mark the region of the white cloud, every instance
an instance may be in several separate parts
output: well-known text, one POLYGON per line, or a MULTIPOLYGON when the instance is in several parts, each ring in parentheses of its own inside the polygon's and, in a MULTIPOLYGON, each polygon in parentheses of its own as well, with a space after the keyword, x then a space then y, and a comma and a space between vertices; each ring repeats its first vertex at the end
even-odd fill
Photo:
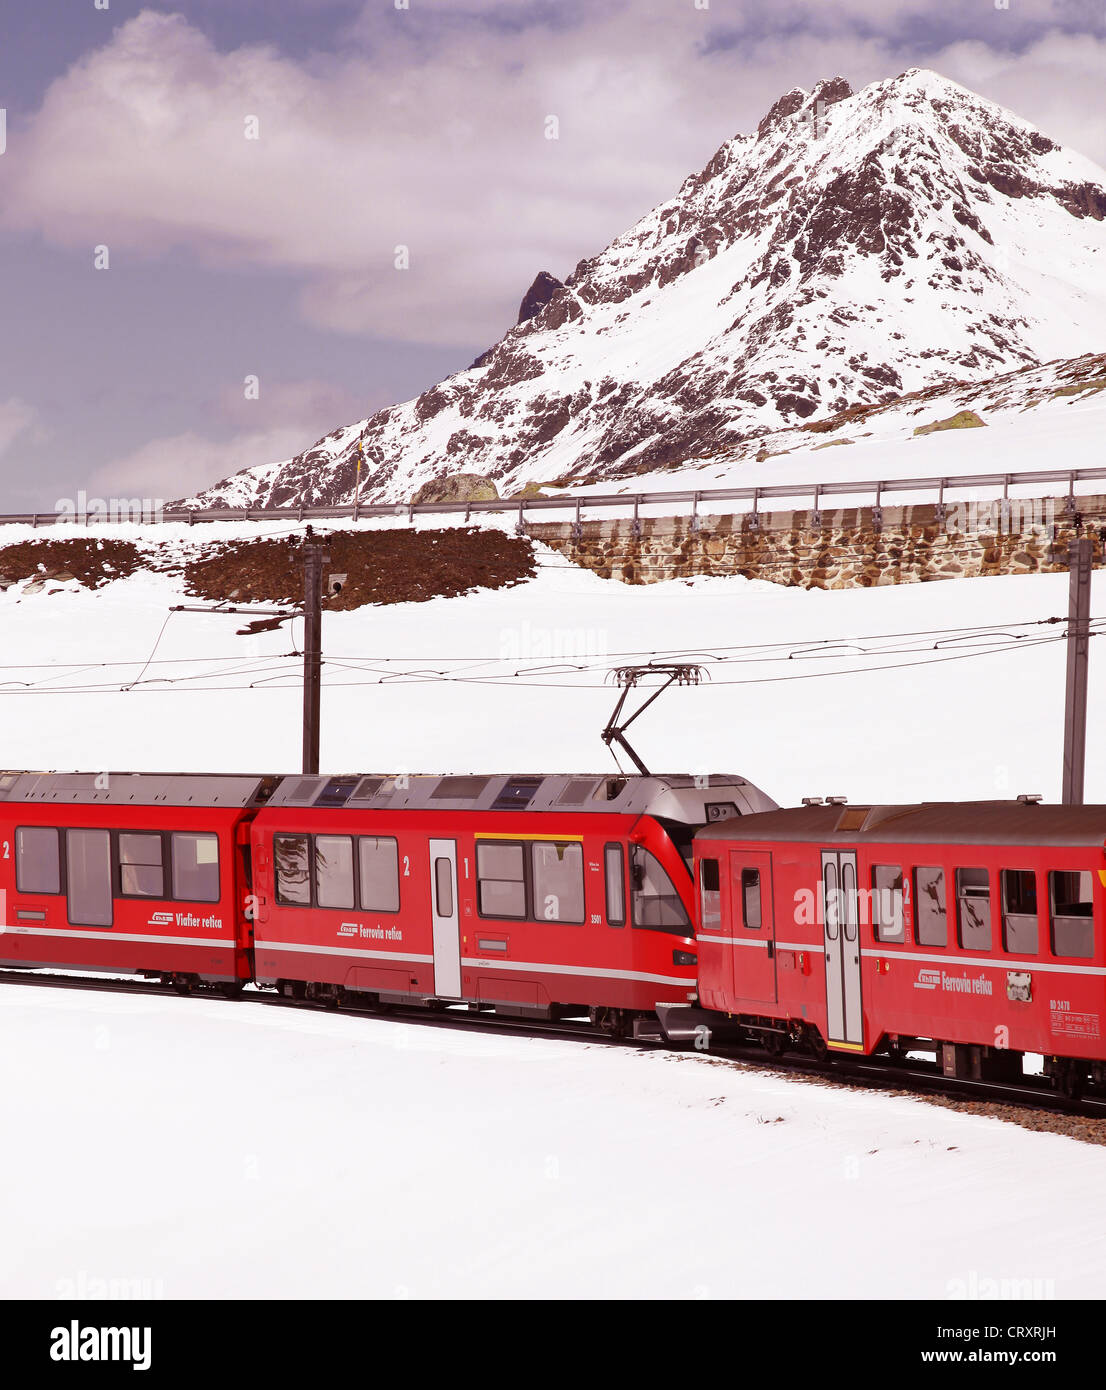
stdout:
POLYGON ((221 440, 195 431, 154 439, 98 468, 84 488, 90 496, 159 498, 166 501, 189 495, 236 472, 290 458, 334 428, 338 422, 365 416, 386 403, 379 393, 358 397, 345 389, 319 380, 273 381, 263 378, 247 394, 245 378, 241 388, 227 388, 213 405, 212 418, 234 429, 230 436, 221 440))
POLYGON ((340 53, 293 60, 261 45, 222 52, 182 17, 144 11, 52 84, 38 113, 9 133, 3 222, 85 253, 101 241, 111 247, 113 273, 126 273, 128 256, 189 253, 213 264, 290 270, 303 277, 300 310, 313 323, 341 331, 441 344, 491 344, 508 325, 530 278, 542 268, 563 276, 580 257, 595 253, 708 160, 723 139, 753 127, 780 92, 843 72, 856 87, 914 65, 931 66, 1004 102, 1096 159, 1106 158, 1106 135, 1090 93, 1104 55, 1094 40, 1056 34, 1019 56, 999 57, 980 41, 904 53, 871 28, 914 20, 926 8, 916 0, 839 0, 832 4, 795 0, 768 14, 747 0, 715 0, 706 12, 687 2, 589 5, 579 23, 512 27, 491 22, 512 7, 462 0, 461 10, 493 12, 488 24, 449 24, 445 3, 414 0, 408 16, 373 5, 340 53), (710 38, 729 26, 749 31, 741 42, 704 56, 710 38), (817 33, 779 33, 782 19, 817 21, 817 33), (419 5, 439 15, 433 26, 410 23, 419 5), (396 245, 409 247, 411 269, 394 269, 396 245), (260 140, 244 138, 249 115, 260 120, 260 140), (544 138, 549 115, 559 118, 560 139, 544 138))
POLYGON ((45 433, 38 421, 38 415, 34 407, 20 398, 14 396, 0 402, 0 456, 4 455, 21 436, 27 435, 36 442, 45 437, 45 433))
POLYGON ((168 501, 187 496, 244 469, 265 465, 292 457, 303 449, 310 435, 298 427, 282 427, 274 429, 242 432, 225 441, 217 441, 191 431, 152 441, 98 469, 86 489, 89 496, 139 498, 168 501))
POLYGON ((380 392, 367 391, 364 395, 356 395, 342 387, 320 380, 282 381, 250 378, 243 378, 241 387, 227 388, 218 399, 218 411, 221 419, 246 431, 255 432, 294 426, 308 435, 314 430, 317 436, 332 428, 337 420, 366 415, 387 403, 380 392))

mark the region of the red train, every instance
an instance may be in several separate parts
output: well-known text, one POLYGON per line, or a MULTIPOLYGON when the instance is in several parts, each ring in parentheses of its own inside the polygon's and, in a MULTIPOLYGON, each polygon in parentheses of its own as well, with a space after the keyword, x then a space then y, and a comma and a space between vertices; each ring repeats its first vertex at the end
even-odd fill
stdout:
POLYGON ((1021 1077, 1024 1053, 1044 1054, 1046 1071, 1065 1094, 1105 1083, 1106 806, 1041 806, 1034 797, 1015 801, 877 806, 807 804, 705 827, 694 839, 698 892, 699 1002, 695 1008, 661 1010, 673 1036, 695 1036, 695 1030, 740 1027, 777 1051, 788 1046, 902 1057, 909 1051, 933 1050, 949 1076, 997 1080, 1021 1077))
POLYGON ((0 775, 0 966, 140 975, 166 980, 184 993, 207 986, 234 996, 250 981, 292 997, 372 1006, 457 1004, 533 1019, 580 1016, 611 1034, 708 1043, 736 1036, 788 1048, 901 1057, 928 1047, 952 1076, 1017 1078, 1025 1053, 1042 1053, 1054 1084, 1067 1094, 1106 1083, 1103 1010, 1106 868, 1106 807, 1047 807, 1030 801, 896 806, 807 805, 785 811, 740 777, 611 776, 275 777, 12 773, 0 775))
POLYGON ((775 803, 741 778, 608 776, 263 777, 10 773, 0 777, 0 832, 5 910, 0 966, 124 972, 163 978, 184 993, 206 984, 234 995, 251 979, 293 997, 390 1005, 456 1001, 520 1017, 551 1018, 588 1010, 594 1023, 615 1035, 658 1036, 656 1003, 697 997, 690 848, 695 829, 707 822, 770 809, 775 803))

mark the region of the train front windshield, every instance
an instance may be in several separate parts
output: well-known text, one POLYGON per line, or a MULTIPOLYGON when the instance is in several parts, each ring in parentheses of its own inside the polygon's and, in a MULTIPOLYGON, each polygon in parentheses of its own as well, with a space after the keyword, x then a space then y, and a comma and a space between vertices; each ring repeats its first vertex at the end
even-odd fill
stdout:
POLYGON ((632 919, 634 927, 667 932, 683 937, 691 935, 691 925, 684 903, 665 870, 652 853, 637 844, 631 847, 632 919))

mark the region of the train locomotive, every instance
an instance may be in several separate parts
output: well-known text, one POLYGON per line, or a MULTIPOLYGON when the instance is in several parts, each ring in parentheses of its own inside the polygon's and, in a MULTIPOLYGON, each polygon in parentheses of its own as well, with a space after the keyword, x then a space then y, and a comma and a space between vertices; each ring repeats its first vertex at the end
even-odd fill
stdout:
POLYGON ((517 1018, 552 1019, 583 1014, 612 1036, 659 1037, 657 1003, 696 999, 695 906, 691 872, 693 834, 708 821, 755 814, 776 804, 743 778, 722 776, 244 776, 10 773, 0 776, 0 883, 5 905, 0 967, 128 973, 161 979, 183 993, 208 988, 235 996, 251 981, 294 999, 382 1006, 460 1003, 517 1018))
POLYGON ((250 983, 294 1000, 377 1009, 454 1007, 534 1020, 585 1019, 608 1035, 708 1047, 735 1039, 782 1051, 883 1057, 892 1064, 929 1050, 948 1076, 986 1081, 1018 1080, 1027 1054, 1043 1054, 1046 1074, 1065 1096, 1105 1086, 1106 807, 1045 806, 1036 800, 857 806, 839 798, 783 809, 743 777, 623 775, 267 776, 9 772, 0 776, 0 968, 152 977, 184 993, 215 990, 234 998, 250 983))

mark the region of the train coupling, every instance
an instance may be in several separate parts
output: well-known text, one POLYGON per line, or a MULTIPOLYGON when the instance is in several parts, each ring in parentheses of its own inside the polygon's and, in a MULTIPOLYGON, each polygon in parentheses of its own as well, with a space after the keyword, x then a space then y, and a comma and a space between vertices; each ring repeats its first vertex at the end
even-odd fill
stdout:
POLYGON ((675 1044, 691 1044, 704 1051, 709 1049, 713 1042, 734 1041, 740 1037, 741 1029, 737 1019, 687 1003, 657 1003, 656 1008, 657 1017, 666 1041, 675 1044))

